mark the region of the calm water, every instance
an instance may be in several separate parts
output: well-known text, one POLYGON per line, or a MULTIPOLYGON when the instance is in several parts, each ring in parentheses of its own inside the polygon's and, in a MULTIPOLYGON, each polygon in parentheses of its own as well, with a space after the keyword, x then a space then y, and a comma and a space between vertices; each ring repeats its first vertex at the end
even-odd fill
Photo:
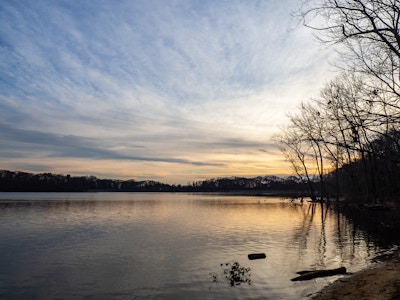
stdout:
POLYGON ((300 270, 318 268, 333 268, 344 266, 351 272, 364 268, 374 256, 385 250, 378 247, 344 218, 320 206, 311 207, 309 203, 295 204, 283 199, 264 197, 167 193, 0 193, 0 298, 5 299, 278 299, 300 299, 317 291, 337 278, 333 277, 301 282, 290 281, 300 270), (251 279, 251 285, 245 282, 232 288, 224 275, 224 269, 229 268, 236 261, 242 267, 251 269, 244 275, 251 279), (267 259, 248 261, 247 253, 265 252, 267 259))

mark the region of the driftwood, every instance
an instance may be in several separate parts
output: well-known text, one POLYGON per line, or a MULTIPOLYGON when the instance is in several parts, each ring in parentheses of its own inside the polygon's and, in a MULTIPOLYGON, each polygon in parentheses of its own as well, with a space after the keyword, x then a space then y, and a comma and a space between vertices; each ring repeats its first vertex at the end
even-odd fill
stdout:
POLYGON ((266 258, 266 254, 264 253, 255 253, 253 254, 248 254, 248 259, 251 260, 260 259, 264 259, 266 258))
POLYGON ((292 281, 300 281, 314 279, 314 278, 330 276, 342 274, 346 274, 346 268, 344 267, 339 267, 341 268, 325 270, 304 271, 302 271, 296 273, 301 275, 290 280, 292 281))

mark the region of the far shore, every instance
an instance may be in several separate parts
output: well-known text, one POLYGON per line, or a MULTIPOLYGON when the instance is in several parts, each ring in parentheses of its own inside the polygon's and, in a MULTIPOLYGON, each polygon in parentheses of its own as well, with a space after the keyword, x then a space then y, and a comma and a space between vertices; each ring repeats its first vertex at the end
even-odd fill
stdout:
POLYGON ((330 285, 325 288, 311 299, 315 300, 391 300, 400 299, 400 249, 398 248, 377 259, 373 265, 366 269, 360 271, 351 275, 345 275, 330 285))

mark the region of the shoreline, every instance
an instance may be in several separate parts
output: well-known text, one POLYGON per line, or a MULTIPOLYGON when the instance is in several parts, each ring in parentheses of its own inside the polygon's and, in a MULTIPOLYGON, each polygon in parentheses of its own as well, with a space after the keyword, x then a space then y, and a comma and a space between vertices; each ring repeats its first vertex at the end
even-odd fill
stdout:
POLYGON ((350 275, 346 276, 340 278, 317 293, 310 299, 315 300, 391 300, 400 299, 400 249, 396 246, 393 250, 389 250, 386 254, 375 259, 373 264, 367 268, 350 275))

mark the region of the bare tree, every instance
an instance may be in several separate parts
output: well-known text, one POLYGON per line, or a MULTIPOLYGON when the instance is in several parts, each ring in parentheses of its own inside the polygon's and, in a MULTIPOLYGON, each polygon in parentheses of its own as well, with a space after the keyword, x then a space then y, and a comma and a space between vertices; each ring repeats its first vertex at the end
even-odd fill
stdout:
POLYGON ((336 194, 339 195, 339 167, 346 172, 351 182, 347 191, 354 198, 362 196, 374 202, 378 197, 379 191, 383 189, 385 180, 380 171, 379 163, 382 159, 394 161, 399 156, 392 155, 393 151, 384 151, 375 145, 377 140, 384 140, 385 144, 398 145, 397 135, 392 134, 396 132, 394 123, 389 126, 388 118, 391 114, 386 114, 383 107, 372 101, 365 84, 360 77, 353 74, 344 73, 325 85, 318 97, 300 105, 298 114, 289 115, 289 125, 283 130, 279 140, 285 156, 292 166, 295 173, 309 185, 313 184, 311 177, 318 175, 320 186, 321 198, 327 197, 329 201, 329 195, 325 180, 325 176, 336 169, 336 194))
MULTIPOLYGON (((290 161, 297 175, 303 179, 308 179, 315 174, 319 176, 322 196, 326 190, 324 183, 329 164, 336 172, 337 195, 339 188, 339 171, 348 173, 354 195, 377 201, 382 191, 389 190, 384 186, 393 181, 386 170, 390 169, 391 174, 397 174, 399 168, 400 92, 400 0, 299 0, 302 1, 298 14, 304 25, 315 30, 318 38, 322 43, 335 46, 340 55, 337 65, 343 71, 341 75, 325 85, 318 97, 300 106, 299 113, 289 117, 290 124, 283 132, 279 140, 286 158, 290 161)), ((391 189, 393 195, 397 189, 391 189)))
POLYGON ((296 128, 292 126, 290 126, 282 129, 282 133, 276 137, 276 139, 280 145, 281 150, 284 155, 286 159, 291 165, 292 169, 296 175, 306 187, 310 196, 312 200, 316 200, 316 195, 312 178, 312 174, 309 169, 310 168, 309 155, 309 147, 302 137, 302 133, 296 128))
POLYGON ((399 108, 400 84, 400 74, 399 70, 400 56, 400 33, 399 29, 400 11, 400 5, 398 0, 302 0, 298 15, 305 26, 316 30, 318 39, 324 43, 336 45, 341 57, 340 66, 351 71, 366 75, 372 90, 381 90, 392 93, 398 96, 391 99, 391 104, 399 108))
POLYGON ((310 103, 302 103, 300 107, 300 114, 290 116, 290 120, 293 125, 301 135, 302 141, 308 145, 308 151, 307 155, 312 159, 312 163, 319 178, 320 186, 321 200, 323 200, 324 196, 329 197, 325 187, 324 178, 326 171, 326 166, 325 162, 327 158, 323 142, 326 129, 323 113, 314 105, 310 103))

